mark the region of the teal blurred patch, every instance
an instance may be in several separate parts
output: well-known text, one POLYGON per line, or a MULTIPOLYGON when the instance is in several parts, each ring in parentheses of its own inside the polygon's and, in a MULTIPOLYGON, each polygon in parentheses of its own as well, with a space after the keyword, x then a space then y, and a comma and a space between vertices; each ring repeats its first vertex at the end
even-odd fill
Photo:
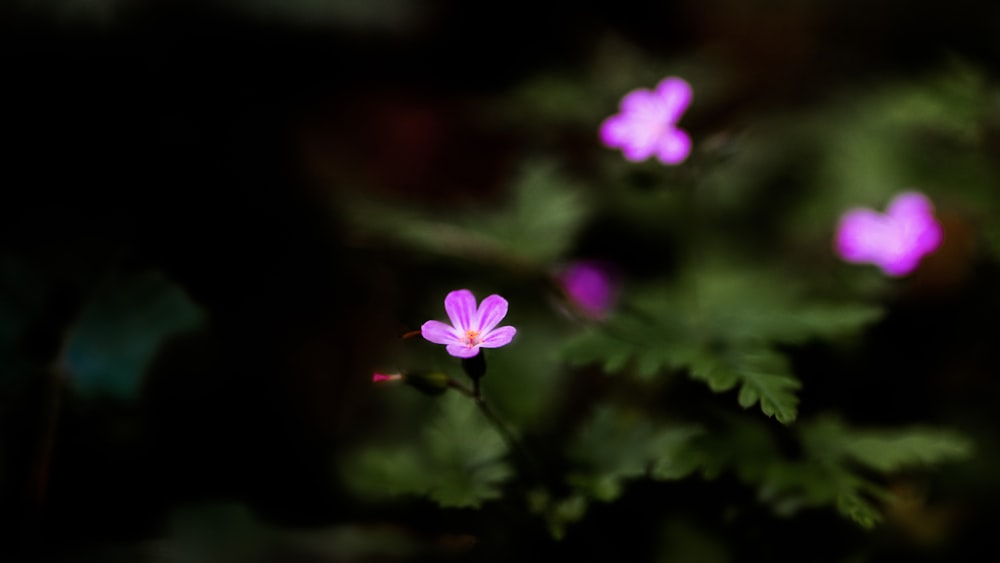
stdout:
POLYGON ((73 387, 84 395, 108 395, 124 400, 135 399, 143 376, 164 341, 173 335, 195 329, 204 321, 204 313, 181 290, 157 272, 146 272, 141 274, 115 277, 100 286, 84 309, 67 343, 65 359, 73 387))

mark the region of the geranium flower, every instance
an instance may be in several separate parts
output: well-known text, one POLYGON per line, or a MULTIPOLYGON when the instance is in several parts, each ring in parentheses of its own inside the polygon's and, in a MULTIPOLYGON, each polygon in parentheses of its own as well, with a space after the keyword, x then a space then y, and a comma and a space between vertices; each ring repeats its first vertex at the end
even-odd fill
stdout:
POLYGON ((606 119, 601 125, 600 136, 603 143, 609 147, 621 149, 626 159, 632 161, 642 161, 654 155, 664 164, 673 165, 684 161, 690 152, 691 141, 687 133, 675 126, 692 99, 692 90, 689 84, 681 78, 669 77, 660 82, 654 91, 639 88, 627 94, 622 100, 620 106, 621 112, 606 119))
POLYGON ((557 273, 557 279, 572 302, 587 316, 594 319, 600 319, 606 316, 616 301, 619 285, 613 270, 610 266, 600 262, 587 260, 572 263, 557 273))
POLYGON ((836 252, 846 261, 856 263, 869 263, 877 265, 889 276, 900 276, 908 274, 916 268, 923 256, 935 250, 940 244, 943 237, 941 228, 933 214, 933 207, 928 198, 918 192, 903 192, 891 201, 885 214, 863 208, 853 209, 845 213, 840 220, 835 243, 836 252))
POLYGON ((445 308, 452 325, 434 320, 426 321, 421 328, 421 334, 427 340, 433 343, 446 345, 447 352, 454 357, 469 358, 479 353, 479 348, 497 348, 510 344, 517 330, 511 326, 496 327, 507 314, 508 301, 498 295, 491 295, 485 298, 477 308, 476 300, 472 292, 466 289, 449 292, 444 301, 445 308))

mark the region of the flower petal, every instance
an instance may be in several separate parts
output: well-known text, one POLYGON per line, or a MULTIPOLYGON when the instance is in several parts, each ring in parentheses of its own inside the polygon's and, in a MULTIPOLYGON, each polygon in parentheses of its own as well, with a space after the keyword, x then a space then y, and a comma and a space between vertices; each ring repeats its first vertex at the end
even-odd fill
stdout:
POLYGON ((843 259, 850 262, 877 262, 886 254, 886 249, 890 248, 896 244, 897 234, 886 217, 876 212, 866 209, 853 209, 844 214, 841 219, 838 227, 836 239, 836 250, 843 259))
POLYGON ((660 108, 664 113, 667 120, 672 123, 676 123, 679 119, 681 115, 691 102, 692 94, 692 88, 687 82, 680 78, 676 77, 668 77, 660 82, 656 88, 656 92, 660 99, 660 108))
POLYGON ((453 326, 460 334, 474 328, 474 324, 477 306, 475 297, 471 291, 467 289, 451 291, 446 297, 444 301, 445 308, 453 326))
POLYGON ((600 138, 603 144, 612 148, 617 148, 629 138, 628 131, 628 123, 626 118, 622 114, 617 114, 607 118, 603 121, 599 131, 600 138))
POLYGON ((484 298, 479 307, 477 313, 477 327, 472 327, 484 334, 490 332, 506 315, 508 311, 508 301, 499 295, 494 294, 484 298))
POLYGON ((653 91, 646 89, 637 89, 630 92, 623 97, 620 103, 620 109, 622 114, 627 115, 634 115, 644 119, 654 118, 658 116, 661 109, 661 105, 660 96, 653 91))
POLYGON ((898 277, 904 276, 912 272, 919 265, 920 255, 911 253, 907 254, 902 254, 886 258, 876 263, 883 271, 887 276, 898 277))
POLYGON ((601 318, 610 310, 615 300, 618 282, 614 278, 611 267, 594 261, 580 261, 569 266, 558 274, 558 278, 567 295, 572 302, 589 316, 596 318, 601 318))
POLYGON ((691 142, 689 136, 683 130, 672 128, 667 128, 661 135, 657 142, 656 152, 658 160, 665 164, 672 165, 681 163, 686 159, 691 149, 691 142))
POLYGON ((621 147, 624 157, 628 160, 634 162, 640 162, 645 160, 652 156, 656 150, 656 127, 647 122, 645 123, 634 123, 628 134, 629 136, 627 140, 621 143, 621 147))
POLYGON ((450 344, 446 346, 446 350, 452 357, 467 358, 472 357, 479 353, 479 347, 469 347, 464 344, 450 344))
POLYGON ((451 344, 460 342, 460 336, 453 327, 439 321, 433 320, 429 320, 422 325, 421 329, 421 333, 424 339, 436 344, 451 344))
POLYGON ((516 333, 516 329, 512 326, 504 326, 495 329, 483 336, 480 342, 480 346, 486 348, 496 348, 504 346, 511 342, 516 333))
POLYGON ((915 192, 906 192, 893 199, 889 206, 887 213, 894 221, 900 231, 901 238, 913 252, 922 255, 935 250, 940 244, 942 237, 941 229, 934 216, 932 203, 922 194, 915 192))
POLYGON ((896 196, 889 204, 886 214, 895 218, 902 220, 906 218, 919 217, 927 217, 933 215, 933 206, 928 198, 922 194, 917 192, 905 192, 896 196))

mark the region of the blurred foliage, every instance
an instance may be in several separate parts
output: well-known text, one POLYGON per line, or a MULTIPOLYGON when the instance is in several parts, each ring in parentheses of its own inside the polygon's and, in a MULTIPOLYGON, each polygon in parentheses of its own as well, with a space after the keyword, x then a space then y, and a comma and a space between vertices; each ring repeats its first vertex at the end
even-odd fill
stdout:
POLYGON ((164 340, 179 333, 197 328, 203 320, 202 312, 180 290, 157 273, 148 272, 136 275, 120 276, 109 280, 99 287, 74 324, 66 345, 65 363, 75 389, 83 395, 110 395, 123 400, 136 399, 143 376, 164 340))
POLYGON ((774 274, 732 269, 707 268, 692 272, 692 278, 673 292, 662 286, 642 292, 636 289, 632 298, 606 326, 583 333, 569 343, 565 356, 576 362, 603 361, 605 371, 613 373, 621 370, 629 359, 635 358, 635 373, 644 378, 653 377, 664 368, 679 369, 688 368, 693 378, 705 381, 714 392, 725 392, 740 384, 739 403, 746 408, 758 403, 766 414, 786 423, 794 420, 798 401, 793 392, 800 386, 780 354, 774 353, 772 346, 777 343, 800 343, 813 338, 849 335, 877 319, 880 314, 878 307, 861 304, 832 304, 804 301, 796 296, 793 281, 776 282, 774 274))
POLYGON ((346 212, 358 233, 378 239, 389 239, 395 243, 433 253, 438 253, 457 258, 485 260, 514 267, 526 266, 537 268, 562 256, 585 218, 586 208, 582 197, 550 163, 533 162, 526 165, 517 179, 512 182, 510 198, 491 209, 476 209, 434 214, 409 207, 394 206, 358 196, 346 201, 346 212))
POLYGON ((503 458, 507 448, 502 438, 477 411, 474 403, 453 393, 442 398, 437 414, 427 422, 420 440, 388 448, 373 448, 362 451, 356 460, 343 470, 344 478, 360 491, 370 495, 418 494, 428 496, 444 507, 478 507, 485 501, 500 497, 500 487, 511 475, 511 470, 503 458))

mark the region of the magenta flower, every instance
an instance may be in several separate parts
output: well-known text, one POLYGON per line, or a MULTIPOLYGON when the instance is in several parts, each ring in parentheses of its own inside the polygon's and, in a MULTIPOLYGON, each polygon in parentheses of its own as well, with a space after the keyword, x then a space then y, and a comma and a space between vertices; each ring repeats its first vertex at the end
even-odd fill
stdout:
POLYGON ((450 355, 461 358, 468 358, 477 355, 480 348, 497 348, 509 344, 516 333, 516 329, 511 326, 495 327, 507 314, 508 302, 499 295, 491 295, 485 298, 477 308, 476 300, 472 292, 466 289, 449 292, 444 301, 445 308, 452 325, 434 320, 426 321, 421 328, 422 337, 433 343, 446 345, 446 350, 450 355))
POLYGON ((587 316, 594 319, 600 319, 606 316, 616 301, 619 283, 611 267, 600 262, 594 261, 580 261, 571 264, 557 274, 557 278, 572 302, 587 316))
POLYGON ((905 192, 897 196, 891 201, 885 214, 862 208, 850 210, 841 217, 836 235, 835 249, 844 260, 854 263, 869 263, 877 265, 889 276, 903 276, 914 270, 923 256, 935 250, 943 240, 942 229, 934 217, 932 203, 923 195, 916 192, 905 192))
POLYGON ((662 163, 670 165, 678 164, 685 160, 691 150, 691 141, 687 133, 675 126, 692 99, 692 90, 689 84, 681 78, 669 77, 660 82, 654 91, 639 88, 627 94, 621 101, 620 113, 606 119, 601 125, 600 136, 603 143, 612 148, 621 148, 626 160, 641 161, 655 155, 662 163))

